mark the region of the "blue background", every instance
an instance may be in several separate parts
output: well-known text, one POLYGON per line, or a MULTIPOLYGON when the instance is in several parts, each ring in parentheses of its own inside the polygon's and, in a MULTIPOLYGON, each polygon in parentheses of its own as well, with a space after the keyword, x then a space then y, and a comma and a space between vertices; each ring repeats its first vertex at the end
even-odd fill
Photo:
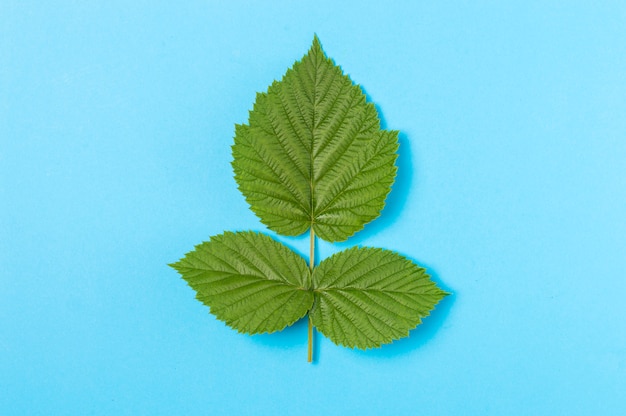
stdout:
MULTIPOLYGON (((578 2, 559 1, 341 2, 226 2, 82 1, 34 2, 4 0, 0 5, 0 411, 1 415, 342 414, 515 415, 625 415, 626 406, 626 3, 622 1, 578 2), (442 287, 453 292, 410 337, 371 352, 351 351, 317 337, 317 364, 306 363, 306 325, 301 322, 279 334, 250 337, 236 333, 214 318, 167 263, 175 261, 196 244, 226 230, 265 230, 237 191, 229 161, 234 124, 245 122, 255 97, 307 51, 316 32, 324 48, 378 106, 386 127, 401 130, 400 173, 382 216, 344 245, 319 244, 321 259, 354 243, 395 249, 427 266, 442 287)), ((305 254, 308 240, 304 238, 278 238, 305 254)))

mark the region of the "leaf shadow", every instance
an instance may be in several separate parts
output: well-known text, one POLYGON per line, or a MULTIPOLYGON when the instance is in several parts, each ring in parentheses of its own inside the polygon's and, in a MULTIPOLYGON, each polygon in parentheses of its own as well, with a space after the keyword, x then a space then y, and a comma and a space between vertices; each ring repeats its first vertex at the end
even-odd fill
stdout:
MULTIPOLYGON (((414 171, 411 155, 411 146, 408 136, 400 130, 398 137, 399 147, 398 152, 398 156, 396 161, 397 171, 396 177, 391 190, 385 201, 385 205, 379 217, 366 224, 364 228, 351 237, 345 242, 336 243, 337 246, 345 248, 360 244, 372 236, 375 235, 385 228, 391 225, 396 221, 404 207, 406 202, 406 196, 411 189, 414 171)), ((374 105, 378 113, 380 120, 382 129, 387 129, 387 123, 380 107, 372 102, 371 98, 361 85, 362 92, 366 95, 367 101, 374 105)))

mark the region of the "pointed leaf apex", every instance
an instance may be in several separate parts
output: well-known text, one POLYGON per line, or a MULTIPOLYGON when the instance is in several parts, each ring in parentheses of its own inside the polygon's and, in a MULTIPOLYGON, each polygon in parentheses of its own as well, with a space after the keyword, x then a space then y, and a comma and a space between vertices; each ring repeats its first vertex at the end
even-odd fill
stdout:
POLYGON ((321 47, 321 44, 317 35, 318 34, 314 34, 314 37, 311 48, 310 49, 310 53, 315 53, 319 52, 323 53, 323 51, 321 47))

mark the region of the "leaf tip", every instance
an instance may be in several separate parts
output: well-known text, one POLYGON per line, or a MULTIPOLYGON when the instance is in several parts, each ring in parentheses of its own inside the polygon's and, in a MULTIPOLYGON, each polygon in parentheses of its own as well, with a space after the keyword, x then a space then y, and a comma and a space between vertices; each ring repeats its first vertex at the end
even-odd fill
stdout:
POLYGON ((172 268, 177 271, 179 271, 180 265, 180 261, 176 261, 178 262, 169 263, 166 265, 172 268))
POLYGON ((324 55, 321 45, 321 43, 317 34, 314 34, 314 36, 312 44, 309 53, 312 54, 320 54, 324 55))

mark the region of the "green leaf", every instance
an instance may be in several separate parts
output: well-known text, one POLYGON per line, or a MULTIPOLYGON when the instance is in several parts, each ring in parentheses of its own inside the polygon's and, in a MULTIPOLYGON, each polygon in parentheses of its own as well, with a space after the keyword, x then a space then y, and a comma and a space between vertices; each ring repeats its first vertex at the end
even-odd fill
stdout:
POLYGON ((349 77, 325 55, 316 36, 309 52, 284 75, 281 81, 275 81, 266 92, 258 94, 247 124, 236 126, 235 143, 232 150, 235 178, 248 203, 264 224, 277 233, 290 236, 302 234, 311 227, 319 237, 330 242, 343 241, 379 216, 396 174, 395 162, 398 145, 398 132, 381 130, 377 111, 372 103, 368 103, 360 87, 353 84, 349 77))
POLYGON ((416 327, 421 321, 447 293, 438 288, 431 280, 425 270, 404 257, 392 251, 375 248, 359 248, 355 247, 336 254, 325 260, 314 270, 313 277, 315 300, 313 308, 310 313, 313 324, 326 336, 336 344, 363 349, 378 347, 399 338, 407 336, 410 330, 416 327))
POLYGON ((199 245, 182 259, 171 266, 178 271, 187 282, 197 293, 196 298, 210 307, 210 311, 219 319, 240 332, 251 334, 279 331, 303 317, 311 307, 313 302, 313 295, 310 290, 310 272, 303 258, 268 236, 251 232, 227 232, 199 245))
POLYGON ((380 215, 395 178, 399 132, 381 130, 377 111, 361 91, 322 51, 316 36, 308 53, 263 93, 258 93, 247 123, 236 126, 232 165, 239 188, 252 209, 265 225, 277 233, 294 236, 310 230, 310 269, 301 257, 269 237, 251 232, 227 232, 199 245, 178 262, 172 265, 195 291, 199 300, 210 307, 212 313, 238 331, 251 334, 278 331, 309 314, 308 361, 313 358, 312 325, 337 344, 363 349, 376 347, 408 335, 447 293, 438 288, 422 268, 397 253, 376 248, 353 248, 334 255, 314 268, 315 236, 331 242, 345 240, 380 215))

